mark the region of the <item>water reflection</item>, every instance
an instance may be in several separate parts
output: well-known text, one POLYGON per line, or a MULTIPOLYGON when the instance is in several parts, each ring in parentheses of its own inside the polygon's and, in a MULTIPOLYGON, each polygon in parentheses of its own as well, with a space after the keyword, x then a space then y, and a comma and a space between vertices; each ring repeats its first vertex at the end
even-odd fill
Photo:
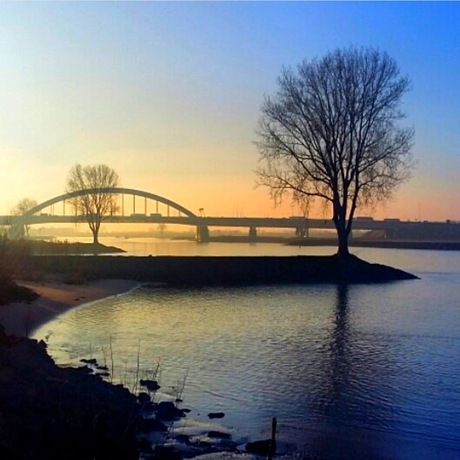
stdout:
POLYGON ((322 358, 322 391, 316 406, 319 423, 306 444, 306 449, 311 453, 333 458, 381 458, 384 447, 379 430, 384 424, 383 420, 388 419, 387 409, 373 400, 371 392, 374 383, 383 384, 383 379, 373 361, 374 355, 366 350, 367 344, 362 342, 354 335, 360 332, 353 328, 351 311, 353 307, 350 301, 352 287, 340 284, 336 289, 334 319, 322 358), (372 428, 372 434, 362 431, 372 428))

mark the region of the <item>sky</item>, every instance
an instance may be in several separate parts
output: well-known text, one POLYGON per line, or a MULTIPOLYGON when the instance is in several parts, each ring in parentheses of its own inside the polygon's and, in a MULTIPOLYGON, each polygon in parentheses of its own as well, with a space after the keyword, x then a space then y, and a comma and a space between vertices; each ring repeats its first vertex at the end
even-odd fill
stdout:
POLYGON ((290 216, 299 212, 288 200, 275 208, 266 189, 255 186, 259 155, 254 142, 263 97, 275 94, 282 67, 295 68, 303 60, 319 57, 336 48, 370 46, 385 51, 398 63, 401 73, 411 78, 411 89, 404 97, 402 107, 407 116, 404 123, 415 128, 413 154, 417 163, 410 181, 401 186, 390 203, 372 210, 360 210, 359 214, 383 218, 395 217, 411 220, 460 220, 460 2, 33 2, 29 3, 1 2, 0 13, 0 214, 8 214, 18 201, 26 197, 41 202, 64 193, 68 172, 75 163, 88 164, 105 163, 117 171, 124 187, 143 190, 166 197, 197 213, 202 207, 209 216, 290 216))

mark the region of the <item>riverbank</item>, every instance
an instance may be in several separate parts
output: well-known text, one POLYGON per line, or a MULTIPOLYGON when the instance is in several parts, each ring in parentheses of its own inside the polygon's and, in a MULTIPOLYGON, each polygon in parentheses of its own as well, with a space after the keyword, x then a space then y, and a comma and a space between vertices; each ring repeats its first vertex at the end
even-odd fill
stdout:
POLYGON ((30 335, 35 329, 49 321, 58 315, 76 306, 129 291, 138 285, 137 281, 120 279, 101 279, 76 285, 68 284, 61 281, 44 281, 38 282, 18 281, 19 285, 27 287, 39 295, 36 300, 25 302, 16 302, 0 306, 0 322, 5 328, 6 333, 24 337, 30 335))

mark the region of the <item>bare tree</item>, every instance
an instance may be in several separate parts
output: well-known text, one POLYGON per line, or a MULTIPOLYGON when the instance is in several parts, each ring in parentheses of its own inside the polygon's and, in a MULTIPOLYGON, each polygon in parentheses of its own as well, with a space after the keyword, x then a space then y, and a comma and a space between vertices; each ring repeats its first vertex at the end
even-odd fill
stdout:
POLYGON ((116 187, 119 185, 119 176, 115 171, 106 165, 102 164, 91 166, 84 166, 77 164, 71 168, 67 181, 67 192, 74 192, 88 190, 88 193, 72 198, 70 202, 76 214, 84 215, 92 232, 94 244, 98 244, 98 237, 101 224, 105 216, 114 214, 117 209, 117 195, 108 192, 104 189, 116 187))
POLYGON ((164 234, 164 233, 167 229, 167 225, 164 223, 160 223, 159 225, 158 223, 157 229, 160 233, 160 237, 163 238, 164 234))
POLYGON ((285 68, 278 80, 278 93, 272 98, 266 97, 263 103, 257 132, 261 166, 258 171, 259 184, 269 186, 272 197, 278 203, 287 192, 296 202, 308 202, 317 198, 330 205, 338 237, 338 254, 345 257, 349 254, 348 241, 355 212, 358 206, 372 205, 389 198, 400 183, 409 178, 412 161, 411 151, 413 135, 413 128, 399 127, 398 122, 405 116, 399 109, 401 99, 409 87, 409 78, 401 77, 397 64, 385 53, 369 48, 358 49, 348 48, 332 52, 319 59, 301 62, 296 72, 285 68))
MULTIPOLYGON (((37 201, 29 198, 24 198, 17 203, 11 210, 11 214, 14 216, 21 216, 25 214, 30 210, 38 205, 37 201)), ((10 234, 17 236, 24 236, 29 237, 29 225, 18 224, 15 228, 10 230, 10 234)))

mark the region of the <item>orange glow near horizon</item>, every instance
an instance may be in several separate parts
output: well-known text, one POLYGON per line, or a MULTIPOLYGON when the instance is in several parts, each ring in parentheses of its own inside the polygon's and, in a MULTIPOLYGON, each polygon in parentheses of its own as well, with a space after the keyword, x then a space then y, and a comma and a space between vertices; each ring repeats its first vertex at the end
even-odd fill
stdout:
MULTIPOLYGON (((284 199, 282 203, 276 206, 270 198, 268 189, 261 187, 255 188, 253 183, 241 181, 227 181, 211 178, 207 181, 182 180, 179 187, 175 181, 157 179, 154 187, 149 187, 147 181, 138 182, 134 185, 123 183, 123 187, 150 192, 171 200, 198 215, 210 216, 241 217, 286 217, 303 215, 298 206, 292 204, 288 196, 284 199)), ((423 196, 412 190, 408 184, 395 195, 394 199, 373 209, 358 209, 355 216, 371 216, 376 219, 393 218, 398 218, 402 220, 419 221, 426 220, 431 221, 460 220, 460 216, 456 213, 456 205, 460 200, 460 191, 452 196, 451 202, 442 203, 442 196, 432 193, 427 196, 423 196)), ((125 216, 135 212, 141 214, 145 212, 145 203, 143 198, 136 198, 136 208, 133 209, 133 197, 128 195, 124 199, 125 216)), ((318 200, 311 208, 308 217, 312 218, 331 219, 331 209, 323 207, 318 200)), ((54 210, 48 209, 42 211, 62 215, 63 204, 59 203, 54 206, 54 210)), ((156 212, 154 201, 147 200, 147 214, 156 212)), ((64 193, 62 189, 40 199, 39 203, 64 193)), ((7 206, 0 214, 10 214, 10 210, 18 200, 11 205, 7 206)), ((159 204, 159 213, 166 215, 166 205, 159 204)), ((67 206, 65 212, 67 216, 71 211, 67 206)), ((171 209, 171 215, 177 215, 177 211, 171 209)), ((8 194, 2 198, 6 201, 8 194)), ((121 208, 121 199, 118 204, 121 208)))

